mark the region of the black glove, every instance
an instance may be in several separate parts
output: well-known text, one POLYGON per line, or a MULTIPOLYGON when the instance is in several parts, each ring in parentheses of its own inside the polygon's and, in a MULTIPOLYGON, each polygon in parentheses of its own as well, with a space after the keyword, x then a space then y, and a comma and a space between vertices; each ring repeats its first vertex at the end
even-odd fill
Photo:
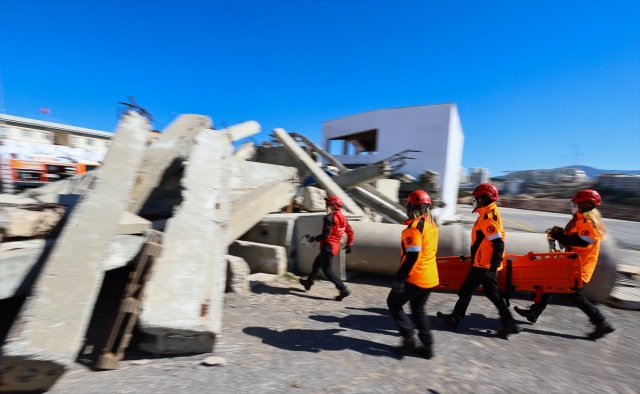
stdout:
POLYGON ((348 245, 343 248, 344 249, 346 254, 350 254, 352 251, 351 245, 348 245))
POLYGON ((307 235, 307 238, 309 242, 314 242, 316 238, 315 236, 307 235))
POLYGON ((460 255, 459 258, 461 262, 467 261, 466 260, 466 256, 464 255, 460 255))
POLYGON ((490 269, 485 273, 485 277, 489 279, 496 280, 497 282, 498 278, 498 274, 497 271, 493 271, 490 269))
POLYGON ((397 281, 393 283, 392 287, 392 291, 399 294, 404 292, 405 288, 405 282, 403 281, 397 281))
POLYGON ((564 234, 564 229, 561 227, 555 226, 550 230, 550 234, 554 239, 558 239, 558 237, 564 234))

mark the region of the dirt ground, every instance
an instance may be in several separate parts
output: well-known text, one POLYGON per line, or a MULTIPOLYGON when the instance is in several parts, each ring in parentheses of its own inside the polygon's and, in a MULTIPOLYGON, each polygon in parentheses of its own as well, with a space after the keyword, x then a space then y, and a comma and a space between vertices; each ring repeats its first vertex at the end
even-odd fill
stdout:
MULTIPOLYGON (((458 298, 454 293, 434 292, 427 305, 435 341, 435 358, 428 360, 412 355, 399 357, 391 349, 399 343, 397 330, 386 309, 386 298, 391 282, 390 278, 362 274, 349 279, 352 295, 341 302, 332 299, 338 293, 330 282, 320 281, 308 293, 294 280, 282 276, 268 282, 254 283, 250 294, 227 294, 224 305, 223 334, 217 339, 213 353, 175 357, 155 357, 131 348, 117 370, 97 372, 79 363, 56 383, 50 393, 406 393, 459 393, 480 392, 503 393, 637 393, 640 386, 640 345, 639 312, 598 306, 618 330, 597 342, 584 338, 591 329, 585 314, 558 297, 534 326, 521 320, 522 332, 506 340, 497 338, 494 332, 501 327, 497 312, 491 303, 478 292, 457 332, 448 331, 435 317, 437 311, 449 312, 458 298), (201 362, 210 356, 220 357, 218 366, 206 366, 201 362)), ((512 304, 529 305, 529 293, 517 294, 512 304)))

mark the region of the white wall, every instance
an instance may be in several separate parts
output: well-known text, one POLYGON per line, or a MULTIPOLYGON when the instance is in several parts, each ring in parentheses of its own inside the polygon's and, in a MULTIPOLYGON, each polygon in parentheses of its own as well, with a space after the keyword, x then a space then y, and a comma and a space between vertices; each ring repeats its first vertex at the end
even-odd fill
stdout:
POLYGON ((427 169, 438 172, 442 188, 442 198, 448 206, 440 213, 442 218, 455 214, 459 181, 459 169, 461 165, 464 138, 456 104, 438 104, 371 111, 324 122, 322 132, 322 146, 329 151, 328 140, 338 138, 373 129, 378 129, 378 153, 374 155, 333 155, 345 165, 354 164, 368 164, 382 160, 407 149, 418 150, 422 152, 409 154, 414 158, 398 171, 410 174, 417 178, 427 169))

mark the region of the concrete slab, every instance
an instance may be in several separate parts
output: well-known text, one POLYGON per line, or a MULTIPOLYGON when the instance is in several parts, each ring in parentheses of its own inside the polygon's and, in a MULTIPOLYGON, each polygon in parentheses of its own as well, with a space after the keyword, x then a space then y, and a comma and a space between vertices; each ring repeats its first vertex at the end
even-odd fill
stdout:
POLYGON ((287 272, 288 262, 286 250, 283 246, 269 245, 246 241, 241 241, 237 240, 229 246, 229 254, 235 256, 242 257, 248 264, 252 273, 265 273, 279 275, 283 275, 287 272))

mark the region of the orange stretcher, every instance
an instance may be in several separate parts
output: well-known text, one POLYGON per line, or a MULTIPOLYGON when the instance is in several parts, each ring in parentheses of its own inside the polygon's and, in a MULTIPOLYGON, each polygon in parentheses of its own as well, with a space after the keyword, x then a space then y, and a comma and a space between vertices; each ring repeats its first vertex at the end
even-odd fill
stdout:
MULTIPOLYGON (((581 273, 581 261, 578 255, 566 252, 558 253, 536 253, 530 252, 526 255, 506 255, 499 277, 498 283, 509 305, 509 295, 518 291, 530 291, 535 293, 535 301, 539 300, 543 292, 548 293, 571 293, 575 287, 581 288, 583 284, 581 273)), ((459 290, 471 266, 471 256, 445 256, 447 257, 436 257, 440 284, 437 289, 454 291, 459 290)))

